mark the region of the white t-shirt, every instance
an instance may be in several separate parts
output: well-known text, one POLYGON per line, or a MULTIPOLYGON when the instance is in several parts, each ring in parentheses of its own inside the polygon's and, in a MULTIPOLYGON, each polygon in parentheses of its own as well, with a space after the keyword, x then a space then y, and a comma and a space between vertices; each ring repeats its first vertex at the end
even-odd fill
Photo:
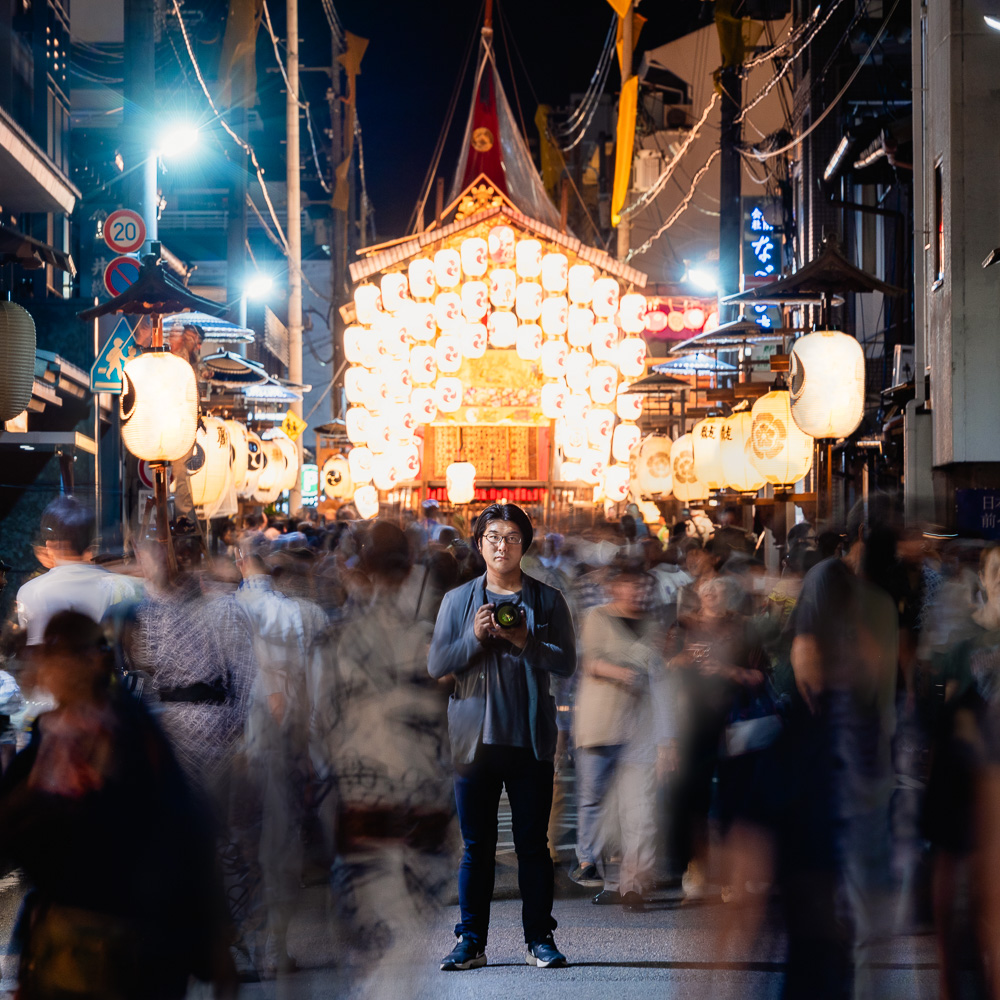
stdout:
POLYGON ((41 644, 49 620, 59 612, 69 610, 80 612, 100 622, 109 608, 120 602, 141 597, 143 584, 137 579, 116 574, 89 563, 68 563, 54 567, 44 574, 25 583, 17 592, 16 605, 19 623, 27 630, 27 645, 41 644))

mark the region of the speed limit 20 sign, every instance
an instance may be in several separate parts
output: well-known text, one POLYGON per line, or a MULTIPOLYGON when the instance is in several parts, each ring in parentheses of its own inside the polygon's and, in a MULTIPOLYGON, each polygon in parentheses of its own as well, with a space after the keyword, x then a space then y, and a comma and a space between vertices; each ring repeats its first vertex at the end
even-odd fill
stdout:
POLYGON ((127 254, 139 249, 146 240, 146 228, 142 217, 137 213, 129 209, 118 209, 110 214, 103 225, 103 233, 106 244, 114 251, 120 254, 127 254))

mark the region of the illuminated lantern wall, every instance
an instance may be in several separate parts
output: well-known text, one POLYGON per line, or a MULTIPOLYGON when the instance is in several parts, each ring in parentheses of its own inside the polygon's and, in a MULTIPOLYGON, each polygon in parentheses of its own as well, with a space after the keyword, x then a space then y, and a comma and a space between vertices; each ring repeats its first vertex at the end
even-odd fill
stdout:
MULTIPOLYGON (((347 435, 353 446, 346 459, 355 492, 369 484, 377 490, 413 481, 420 471, 415 430, 447 413, 461 421, 467 388, 461 379, 468 360, 506 349, 537 365, 542 377, 540 411, 547 420, 570 418, 570 408, 581 424, 559 461, 578 460, 582 479, 602 485, 612 455, 625 464, 640 435, 633 421, 641 414, 641 397, 622 399, 621 388, 645 373, 645 297, 591 263, 505 224, 482 223, 359 285, 354 292, 356 323, 345 331, 347 435)), ((618 492, 621 472, 611 472, 612 493, 618 492)), ((557 447, 566 436, 555 435, 557 447)))
POLYGON ((721 490, 725 484, 721 453, 722 432, 725 421, 723 417, 707 417, 694 425, 692 431, 694 454, 698 477, 712 490, 721 490))
POLYGON ((865 398, 865 357, 863 348, 855 338, 837 331, 818 331, 799 338, 793 345, 790 360, 791 413, 795 422, 802 431, 814 438, 833 439, 845 438, 855 431, 863 418, 865 398))
POLYGON ((649 435, 640 442, 636 461, 634 491, 643 497, 665 496, 672 492, 673 482, 671 459, 672 439, 661 435, 649 435))
POLYGON ((792 420, 790 394, 787 390, 774 390, 759 398, 752 408, 751 443, 751 455, 755 466, 768 482, 776 486, 789 487, 801 480, 811 469, 813 454, 813 439, 803 432, 792 420))
POLYGON ((673 443, 671 450, 671 470, 673 481, 673 494, 682 504, 707 499, 709 490, 706 484, 698 478, 692 437, 690 433, 682 436, 673 443))

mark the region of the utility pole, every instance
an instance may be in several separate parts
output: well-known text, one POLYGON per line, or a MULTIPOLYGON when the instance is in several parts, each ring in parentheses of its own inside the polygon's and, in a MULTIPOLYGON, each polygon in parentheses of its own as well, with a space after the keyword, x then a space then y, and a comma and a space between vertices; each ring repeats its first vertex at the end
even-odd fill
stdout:
MULTIPOLYGON (((299 67, 298 0, 286 0, 287 20, 287 63, 288 85, 286 97, 287 223, 288 253, 288 318, 289 354, 288 377, 292 383, 302 383, 302 271, 300 202, 299 67)), ((292 516, 302 503, 300 476, 289 495, 289 512, 292 516)), ((295 439, 299 465, 301 469, 303 453, 302 435, 295 439)), ((302 417, 302 403, 298 400, 290 407, 297 416, 302 417)))
POLYGON ((124 15, 124 47, 129 56, 125 61, 123 79, 124 112, 123 127, 130 153, 127 167, 130 171, 127 206, 140 213, 146 225, 148 244, 142 249, 148 253, 149 244, 157 240, 158 191, 157 186, 157 154, 155 150, 155 127, 156 117, 155 94, 155 0, 125 0, 124 15))
MULTIPOLYGON (((742 85, 738 66, 723 68, 721 75, 720 188, 719 252, 718 282, 720 298, 740 292, 740 273, 742 226, 741 184, 741 156, 739 150, 741 139, 741 124, 737 119, 741 109, 742 85)), ((736 320, 739 306, 731 305, 720 306, 720 323, 736 320)))
MULTIPOLYGON (((622 89, 624 90, 625 85, 632 76, 634 43, 633 36, 633 16, 634 0, 630 0, 623 23, 622 67, 621 65, 622 89)), ((617 231, 617 259, 624 261, 629 252, 631 239, 629 218, 623 215, 618 224, 617 231)))

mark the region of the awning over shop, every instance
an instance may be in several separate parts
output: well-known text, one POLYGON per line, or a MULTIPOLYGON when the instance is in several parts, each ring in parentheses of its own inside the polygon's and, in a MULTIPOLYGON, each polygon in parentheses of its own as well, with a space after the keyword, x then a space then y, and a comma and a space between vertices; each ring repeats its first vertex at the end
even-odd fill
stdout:
POLYGON ((78 272, 71 256, 39 240, 0 224, 0 265, 14 263, 28 269, 36 269, 49 264, 74 276, 78 272))
POLYGON ((65 175, 4 109, 0 106, 0 175, 3 179, 3 203, 6 210, 18 213, 25 212, 71 214, 81 193, 65 175))

